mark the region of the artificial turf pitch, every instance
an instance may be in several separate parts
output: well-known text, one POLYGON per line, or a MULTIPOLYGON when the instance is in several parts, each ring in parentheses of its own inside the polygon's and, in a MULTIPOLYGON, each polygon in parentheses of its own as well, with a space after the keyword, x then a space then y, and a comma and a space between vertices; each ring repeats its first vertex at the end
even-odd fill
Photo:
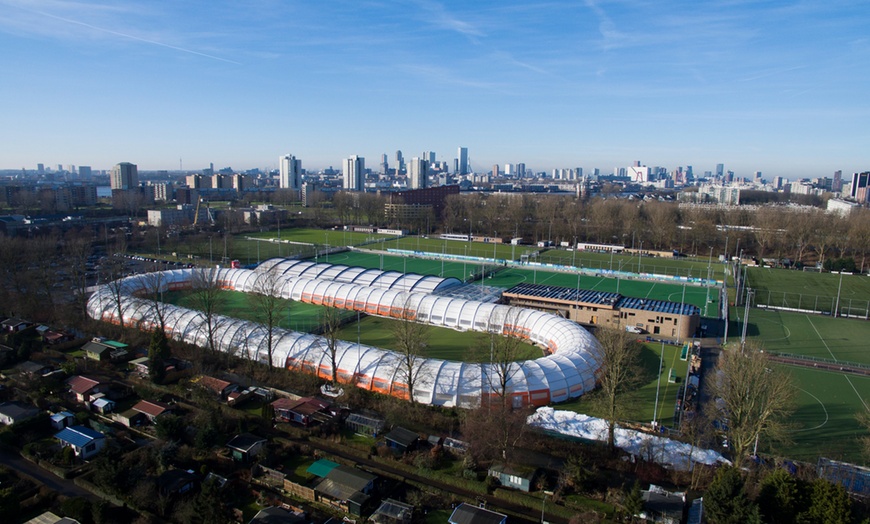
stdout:
POLYGON ((747 286, 754 291, 754 304, 766 304, 774 306, 831 312, 837 307, 841 315, 854 315, 866 318, 870 312, 870 279, 863 275, 842 275, 835 273, 823 273, 775 268, 761 268, 749 267, 747 271, 747 286))
MULTIPOLYGON (((483 280, 482 285, 507 289, 524 282, 565 287, 587 289, 609 292, 618 292, 627 296, 693 304, 700 308, 703 317, 705 312, 705 303, 710 299, 708 310, 710 315, 715 315, 718 302, 718 290, 697 287, 638 280, 617 279, 541 270, 498 266, 489 266, 498 270, 483 280)), ((345 265, 366 267, 399 272, 452 277, 462 279, 480 271, 480 266, 471 263, 453 262, 350 251, 318 258, 318 261, 345 265)))
MULTIPOLYGON (((798 391, 795 414, 790 418, 795 427, 791 431, 792 443, 770 449, 771 443, 764 449, 799 459, 812 460, 820 456, 851 461, 861 461, 859 437, 867 435, 856 422, 856 414, 870 410, 870 378, 810 368, 782 365, 792 376, 798 391)), ((870 366, 870 352, 865 344, 870 336, 870 323, 862 320, 844 319, 798 313, 751 309, 747 329, 747 339, 756 341, 766 350, 824 359, 829 361, 854 362, 870 366)), ((732 330, 728 341, 737 340, 742 330, 742 324, 739 320, 742 310, 732 309, 732 330)))

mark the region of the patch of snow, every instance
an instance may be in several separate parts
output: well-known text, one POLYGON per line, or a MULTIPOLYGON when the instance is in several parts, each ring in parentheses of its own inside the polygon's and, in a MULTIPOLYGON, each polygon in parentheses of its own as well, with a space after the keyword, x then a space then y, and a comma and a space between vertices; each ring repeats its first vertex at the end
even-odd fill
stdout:
MULTIPOLYGON (((624 428, 617 426, 615 430, 615 445, 636 457, 659 463, 666 467, 681 471, 690 471, 693 462, 711 465, 718 463, 731 464, 719 452, 693 447, 689 444, 662 437, 624 428)), ((569 411, 557 410, 550 407, 541 407, 526 420, 530 425, 553 432, 585 439, 603 441, 607 440, 608 426, 605 420, 569 411)))

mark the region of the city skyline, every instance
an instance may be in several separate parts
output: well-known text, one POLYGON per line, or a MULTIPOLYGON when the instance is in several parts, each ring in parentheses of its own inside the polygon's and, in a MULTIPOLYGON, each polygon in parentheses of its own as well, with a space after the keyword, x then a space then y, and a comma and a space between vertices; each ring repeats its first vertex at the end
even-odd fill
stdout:
POLYGON ((350 155, 373 159, 401 148, 409 158, 431 150, 452 169, 457 147, 467 147, 472 170, 485 173, 493 164, 524 163, 536 172, 568 167, 599 168, 604 174, 640 159, 647 166, 693 166, 698 175, 722 163, 742 178, 761 170, 765 177, 802 178, 868 170, 866 121, 870 107, 863 88, 870 73, 870 41, 862 34, 870 15, 860 2, 805 4, 584 2, 551 2, 537 6, 518 2, 410 2, 305 4, 262 1, 241 7, 226 1, 197 6, 128 1, 118 3, 14 0, 0 0, 0 63, 11 81, 4 83, 3 168, 35 168, 37 163, 87 165, 103 170, 127 160, 146 170, 200 169, 208 165, 278 169, 278 156, 290 150, 308 170, 339 166, 350 155))

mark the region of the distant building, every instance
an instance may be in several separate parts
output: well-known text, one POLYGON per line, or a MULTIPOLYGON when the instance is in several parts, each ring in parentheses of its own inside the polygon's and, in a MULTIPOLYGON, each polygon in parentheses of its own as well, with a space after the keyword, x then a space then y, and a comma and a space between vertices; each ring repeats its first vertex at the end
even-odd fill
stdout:
POLYGON ((297 190, 301 189, 301 160, 290 154, 285 154, 279 158, 280 172, 280 188, 297 190))
POLYGON ((343 160, 343 175, 344 189, 350 191, 363 191, 365 178, 365 158, 355 155, 343 160))
POLYGON ((423 189, 429 187, 428 180, 429 161, 415 157, 411 161, 409 168, 408 179, 409 177, 409 189, 423 189))
POLYGON ((853 209, 860 207, 857 203, 839 199, 832 198, 827 201, 826 212, 839 215, 843 217, 848 217, 851 213, 853 209))
POLYGON ((716 185, 701 185, 698 192, 699 196, 704 196, 708 199, 714 202, 725 205, 740 205, 740 199, 741 189, 737 187, 716 185))
POLYGON ((464 175, 469 173, 468 152, 468 147, 459 147, 457 157, 458 162, 458 166, 457 175, 464 175))
POLYGON ((865 172, 861 173, 854 173, 852 177, 850 196, 860 204, 867 203, 870 199, 870 191, 868 191, 868 186, 870 186, 870 172, 865 172))
POLYGON ((114 166, 111 172, 110 184, 112 189, 126 190, 138 187, 139 183, 138 176, 138 170, 137 165, 127 162, 123 162, 114 166))

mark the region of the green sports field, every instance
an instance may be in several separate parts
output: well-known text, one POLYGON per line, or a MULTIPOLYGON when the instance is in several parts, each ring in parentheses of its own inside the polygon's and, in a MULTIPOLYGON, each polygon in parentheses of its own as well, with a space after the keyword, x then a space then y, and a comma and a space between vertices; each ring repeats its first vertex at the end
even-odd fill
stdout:
POLYGON ((609 269, 633 272, 645 272, 696 278, 708 278, 708 265, 710 278, 723 280, 723 264, 716 259, 687 257, 687 258, 643 257, 623 255, 612 255, 604 253, 582 252, 553 248, 540 253, 537 258, 538 262, 577 266, 596 269, 609 269))
MULTIPOLYGON (((866 344, 870 337, 870 323, 864 320, 836 318, 826 316, 758 309, 750 309, 747 331, 747 339, 756 340, 761 343, 766 350, 832 360, 853 362, 870 365, 870 347, 866 344)), ((739 319, 744 313, 743 308, 732 308, 732 322, 729 333, 729 341, 738 341, 742 332, 742 323, 739 319)))
MULTIPOLYGON (((425 355, 428 357, 456 361, 489 361, 489 339, 488 335, 472 332, 462 332, 444 328, 430 327, 428 341, 425 355)), ((392 333, 397 320, 375 317, 366 317, 361 322, 349 324, 342 329, 339 335, 340 339, 352 342, 359 342, 366 345, 396 350, 395 339, 392 333)), ((529 343, 521 343, 516 360, 525 360, 538 358, 543 356, 542 350, 529 343)))
MULTIPOLYGON (((484 280, 483 285, 508 289, 520 283, 526 282, 576 288, 579 280, 579 288, 621 293, 628 296, 679 302, 683 302, 684 286, 647 281, 616 279, 549 271, 501 267, 498 271, 484 280)), ((325 262, 405 272, 459 278, 478 271, 481 267, 471 263, 453 262, 357 252, 345 252, 319 258, 325 262)), ((708 289, 686 285, 685 290, 685 301, 700 307, 703 317, 705 304, 708 298, 708 289)), ((716 315, 718 301, 718 291, 714 289, 709 292, 709 315, 716 315)))
MULTIPOLYGON (((278 325, 283 328, 308 333, 320 325, 324 307, 305 303, 282 300, 284 307, 278 325)), ((244 293, 235 291, 225 291, 226 303, 222 309, 220 314, 252 321, 259 321, 253 309, 248 295, 244 293)), ((173 291, 164 294, 164 300, 169 303, 189 308, 194 308, 194 300, 192 291, 173 291)), ((348 312, 347 316, 355 316, 354 312, 348 312)))
MULTIPOLYGON (((687 376, 689 362, 681 360, 681 347, 651 343, 643 343, 640 358, 642 369, 642 382, 640 386, 629 392, 623 404, 630 407, 626 417, 627 421, 647 424, 655 420, 666 427, 675 427, 679 422, 674 420, 676 397, 687 376), (668 382, 672 368, 678 378, 677 382, 668 382), (658 408, 656 411, 656 397, 658 387, 658 408), (661 374, 658 373, 661 363, 661 374)), ((592 396, 584 397, 556 405, 555 409, 563 409, 596 416, 601 416, 592 396)))
MULTIPOLYGON (((782 365, 793 377, 799 392, 796 412, 792 419, 798 425, 792 433, 793 443, 773 451, 782 455, 809 460, 822 456, 853 461, 861 459, 857 437, 862 432, 855 419, 855 414, 870 408, 870 378, 809 368, 782 365)), ((824 316, 751 309, 746 339, 760 341, 766 350, 831 360, 870 364, 870 353, 865 342, 870 338, 870 323, 862 320, 835 318, 824 316)), ((738 342, 742 330, 742 323, 733 322, 728 342, 738 342)), ((732 308, 732 318, 744 312, 732 308)))
MULTIPOLYGON (((426 357, 462 361, 480 361, 489 355, 482 346, 488 347, 488 337, 474 332, 461 332, 450 329, 431 327, 426 354, 426 357)), ((389 349, 395 349, 392 325, 397 321, 378 317, 365 317, 358 323, 353 319, 357 314, 348 310, 343 316, 351 321, 341 331, 338 338, 350 342, 360 342, 368 345, 389 349)), ((303 332, 311 332, 320 325, 325 307, 299 302, 285 301, 285 307, 278 324, 282 328, 303 332)), ((226 291, 226 304, 221 309, 221 314, 252 321, 258 321, 250 303, 249 296, 244 293, 233 291, 226 291)), ((194 305, 193 293, 189 291, 175 291, 164 293, 164 300, 169 303, 190 308, 194 305)), ((531 344, 521 343, 517 361, 538 358, 543 355, 542 350, 531 344)))
POLYGON ((797 426, 790 432, 792 443, 777 446, 773 449, 761 443, 762 449, 767 449, 777 455, 813 462, 820 456, 866 464, 861 452, 859 437, 868 436, 855 419, 855 414, 868 410, 864 403, 870 401, 870 378, 792 366, 784 366, 792 376, 798 388, 797 409, 791 420, 797 426))
POLYGON ((870 304, 870 278, 863 275, 842 275, 834 273, 822 273, 774 268, 747 268, 747 280, 749 288, 755 291, 754 304, 768 304, 773 306, 830 312, 836 307, 839 289, 839 311, 841 315, 854 315, 867 318, 870 304))

